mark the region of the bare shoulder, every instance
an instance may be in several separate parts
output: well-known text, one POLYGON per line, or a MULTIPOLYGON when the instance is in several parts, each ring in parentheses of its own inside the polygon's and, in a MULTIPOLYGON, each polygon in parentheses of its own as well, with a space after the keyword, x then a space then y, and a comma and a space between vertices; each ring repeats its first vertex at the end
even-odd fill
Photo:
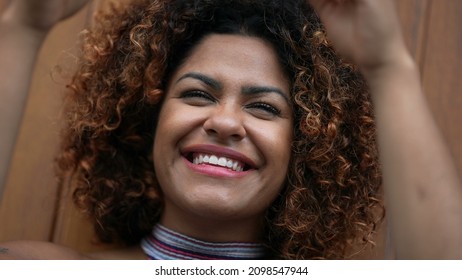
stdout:
POLYGON ((89 257, 85 255, 64 246, 59 245, 47 242, 35 241, 12 241, 10 242, 0 243, 0 259, 19 260, 51 260, 58 259, 63 260, 68 260, 89 259, 89 257))
POLYGON ((147 258, 145 254, 140 247, 141 246, 132 246, 134 247, 129 247, 98 252, 93 253, 89 254, 89 257, 93 259, 116 260, 146 260, 147 258))
POLYGON ((0 260, 79 260, 94 260, 98 259, 115 260, 139 260, 146 259, 146 256, 140 247, 136 246, 84 254, 64 246, 48 242, 34 241, 13 241, 9 242, 0 243, 0 260))

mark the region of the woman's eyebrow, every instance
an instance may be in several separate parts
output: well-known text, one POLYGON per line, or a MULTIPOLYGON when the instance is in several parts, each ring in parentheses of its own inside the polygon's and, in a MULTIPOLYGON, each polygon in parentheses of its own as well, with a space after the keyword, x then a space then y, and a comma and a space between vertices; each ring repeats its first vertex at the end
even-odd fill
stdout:
POLYGON ((280 89, 276 87, 268 86, 246 86, 242 88, 242 93, 246 94, 247 95, 257 94, 266 93, 275 93, 279 95, 290 105, 291 103, 288 96, 280 89))
POLYGON ((186 78, 191 78, 196 79, 211 87, 212 89, 216 90, 220 90, 223 88, 222 84, 218 81, 210 77, 200 73, 196 72, 188 72, 180 77, 176 82, 177 83, 186 78))
MULTIPOLYGON (((269 86, 244 86, 242 89, 242 93, 248 95, 266 93, 275 93, 279 95, 290 105, 291 103, 288 96, 282 90, 277 87, 269 86)), ((213 78, 198 72, 188 72, 180 77, 176 82, 177 83, 184 79, 189 78, 195 79, 200 81, 209 86, 215 90, 219 90, 223 89, 223 85, 217 80, 213 78)))

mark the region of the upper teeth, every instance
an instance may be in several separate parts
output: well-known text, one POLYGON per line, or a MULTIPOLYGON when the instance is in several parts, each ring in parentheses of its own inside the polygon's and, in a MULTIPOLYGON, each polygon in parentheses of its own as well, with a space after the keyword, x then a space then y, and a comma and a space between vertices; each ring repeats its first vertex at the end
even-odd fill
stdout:
POLYGON ((243 171, 243 165, 241 162, 224 157, 219 157, 215 155, 203 154, 194 154, 193 159, 193 163, 198 165, 199 164, 208 163, 208 164, 220 166, 228 168, 233 170, 239 172, 243 171))

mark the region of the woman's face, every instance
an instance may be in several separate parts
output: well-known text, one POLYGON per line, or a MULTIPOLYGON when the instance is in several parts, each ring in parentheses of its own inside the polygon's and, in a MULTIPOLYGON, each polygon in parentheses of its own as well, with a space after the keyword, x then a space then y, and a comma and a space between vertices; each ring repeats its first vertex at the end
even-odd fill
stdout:
POLYGON ((291 87, 271 45, 258 38, 238 35, 213 35, 207 36, 198 44, 186 60, 173 74, 168 86, 165 99, 159 117, 154 144, 154 163, 156 174, 164 195, 165 207, 161 220, 165 225, 180 231, 189 231, 196 223, 203 224, 231 223, 238 227, 240 223, 258 227, 266 210, 279 193, 284 183, 289 161, 292 136, 293 117, 289 92, 291 87))

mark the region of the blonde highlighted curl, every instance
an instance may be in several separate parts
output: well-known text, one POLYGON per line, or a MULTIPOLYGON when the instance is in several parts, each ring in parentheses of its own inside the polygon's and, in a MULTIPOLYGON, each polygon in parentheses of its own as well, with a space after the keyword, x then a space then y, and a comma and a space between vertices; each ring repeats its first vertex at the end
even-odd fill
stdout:
POLYGON ((290 165, 284 190, 267 212, 265 241, 276 259, 347 258, 352 245, 372 243, 372 236, 383 217, 380 189, 381 177, 377 154, 372 106, 367 87, 362 78, 352 66, 342 61, 329 44, 322 26, 314 11, 302 0, 269 0, 263 1, 241 0, 135 0, 126 5, 113 5, 109 11, 96 17, 96 26, 83 33, 82 55, 77 72, 69 86, 70 91, 66 106, 66 127, 63 132, 62 150, 57 159, 59 174, 63 183, 71 177, 74 186, 74 201, 93 221, 97 234, 101 241, 135 244, 150 231, 159 218, 163 207, 162 193, 157 182, 151 154, 158 113, 169 77, 197 43, 209 33, 232 33, 260 37, 273 44, 291 81, 295 123, 290 165))

